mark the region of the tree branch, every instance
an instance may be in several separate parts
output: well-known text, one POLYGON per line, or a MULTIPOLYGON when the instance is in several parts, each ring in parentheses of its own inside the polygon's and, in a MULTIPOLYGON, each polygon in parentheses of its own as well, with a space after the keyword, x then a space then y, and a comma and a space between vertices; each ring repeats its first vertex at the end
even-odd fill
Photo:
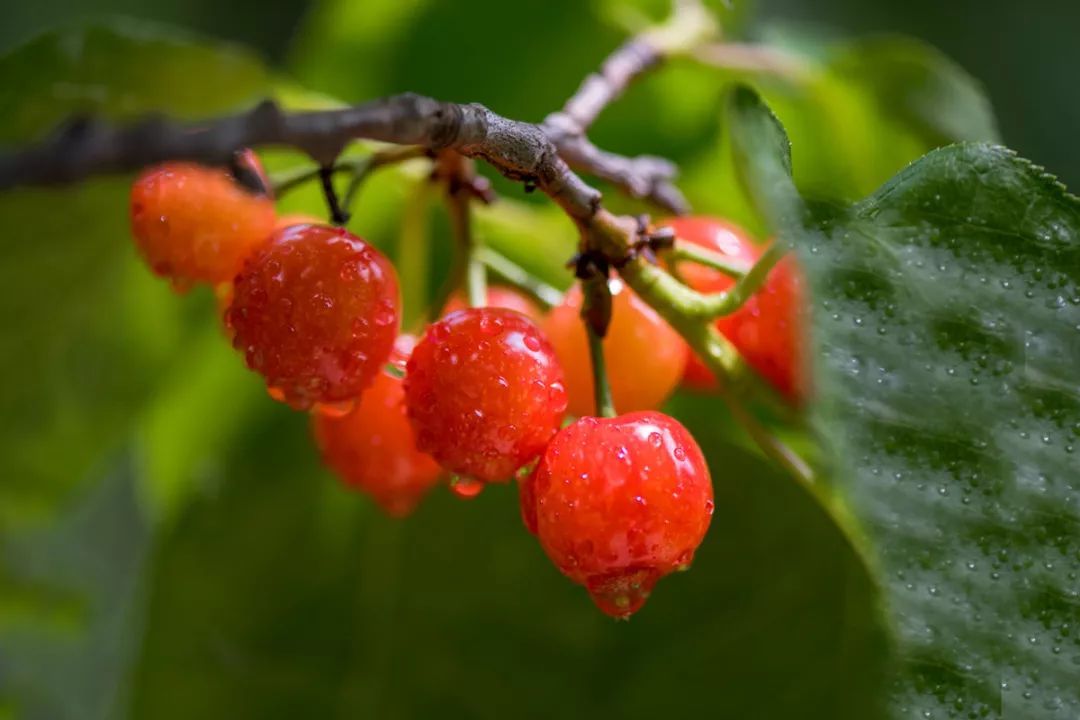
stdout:
POLYGON ((718 32, 715 21, 698 0, 676 0, 673 13, 666 23, 650 29, 624 43, 604 61, 599 71, 589 75, 560 111, 550 114, 541 125, 568 164, 577 171, 592 175, 621 188, 633 197, 648 201, 676 215, 689 212, 689 204, 673 182, 677 168, 666 159, 650 156, 628 157, 600 150, 586 136, 588 129, 605 108, 620 97, 631 83, 672 56, 688 52, 712 38, 718 32))
POLYGON ((406 145, 417 145, 433 151, 449 149, 470 157, 483 159, 509 178, 537 186, 580 223, 588 222, 598 206, 601 194, 572 172, 544 131, 538 125, 506 119, 481 105, 444 102, 413 94, 402 94, 340 110, 287 112, 270 100, 249 111, 201 123, 181 124, 156 116, 131 125, 117 127, 102 121, 84 119, 68 123, 39 145, 0 155, 0 190, 22 185, 52 185, 76 182, 102 173, 134 171, 167 160, 185 160, 224 165, 238 148, 261 146, 291 146, 307 153, 321 166, 331 166, 350 140, 367 139, 406 145))

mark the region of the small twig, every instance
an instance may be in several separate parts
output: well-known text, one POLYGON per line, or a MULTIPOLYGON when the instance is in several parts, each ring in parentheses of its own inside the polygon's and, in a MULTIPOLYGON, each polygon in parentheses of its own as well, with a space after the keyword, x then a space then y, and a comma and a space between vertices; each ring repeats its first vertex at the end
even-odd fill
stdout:
POLYGON ((381 168, 398 164, 414 158, 423 157, 429 154, 428 149, 418 146, 394 146, 377 151, 351 164, 352 177, 343 196, 343 204, 346 209, 350 209, 354 206, 355 200, 364 183, 373 172, 381 168))
MULTIPOLYGON (((275 197, 279 198, 285 194, 311 181, 318 179, 320 174, 320 168, 304 166, 276 173, 271 176, 271 183, 275 197)), ((345 169, 344 165, 337 164, 332 167, 332 172, 339 172, 345 169)))
POLYGON ((490 248, 482 245, 475 252, 475 257, 492 271, 508 283, 525 292, 547 309, 559 305, 563 299, 563 294, 557 289, 545 283, 512 261, 490 248))
POLYGON ((568 164, 574 169, 597 177, 623 189, 633 197, 645 200, 675 214, 689 212, 689 204, 673 183, 677 170, 670 161, 650 156, 628 157, 600 150, 586 136, 588 129, 603 110, 622 95, 633 81, 672 56, 685 53, 715 36, 718 29, 714 19, 697 0, 676 0, 671 17, 663 24, 647 30, 624 43, 604 61, 599 71, 588 76, 560 111, 551 114, 542 122, 542 127, 568 164))
POLYGON ((694 49, 691 54, 694 59, 703 64, 722 69, 773 75, 794 82, 805 82, 810 76, 812 71, 806 60, 800 56, 769 46, 745 43, 729 43, 725 42, 702 45, 694 49))

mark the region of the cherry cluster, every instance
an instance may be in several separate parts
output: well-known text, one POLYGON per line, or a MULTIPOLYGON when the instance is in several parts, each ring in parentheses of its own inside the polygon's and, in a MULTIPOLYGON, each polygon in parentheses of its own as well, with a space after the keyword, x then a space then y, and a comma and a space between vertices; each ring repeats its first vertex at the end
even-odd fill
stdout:
MULTIPOLYGON (((625 415, 596 417, 587 335, 579 317, 583 294, 575 287, 545 316, 531 300, 509 288, 490 287, 486 307, 468 307, 459 294, 450 298, 441 317, 414 336, 400 332, 399 288, 394 267, 381 252, 350 232, 309 218, 278 217, 259 161, 247 150, 239 159, 257 191, 238 183, 236 171, 174 162, 145 171, 133 185, 131 204, 133 235, 149 267, 181 289, 205 282, 218 290, 227 332, 250 368, 264 377, 271 397, 311 414, 313 433, 324 460, 346 485, 369 494, 389 515, 404 516, 445 476, 456 494, 471 497, 490 483, 518 482, 522 520, 561 572, 585 588, 602 612, 624 619, 641 608, 659 577, 688 568, 714 512, 710 473, 698 444, 680 422, 656 410, 681 381, 701 389, 715 381, 678 335, 656 312, 616 279, 609 282, 613 297, 612 322, 603 342, 614 403, 625 415)), ((799 280, 793 268, 780 266, 748 305, 719 321, 719 327, 760 373, 796 402, 803 392, 797 373, 798 334, 792 311, 798 304, 799 280)), ((670 224, 681 239, 735 259, 754 260, 758 252, 739 228, 710 218, 680 218, 670 224)), ((723 290, 732 279, 702 265, 684 264, 678 270, 687 283, 702 291, 723 290)))

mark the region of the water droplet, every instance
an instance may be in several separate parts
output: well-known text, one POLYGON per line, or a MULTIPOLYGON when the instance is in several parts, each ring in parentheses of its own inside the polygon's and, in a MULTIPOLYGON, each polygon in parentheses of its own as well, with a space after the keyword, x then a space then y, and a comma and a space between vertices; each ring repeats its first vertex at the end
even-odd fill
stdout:
POLYGON ((470 499, 474 498, 481 493, 484 488, 484 483, 476 479, 462 476, 455 476, 451 478, 450 488, 453 493, 459 497, 465 499, 470 499))
POLYGON ((648 435, 648 440, 651 445, 656 448, 660 448, 663 443, 663 439, 662 435, 658 432, 653 432, 648 435))
POLYGON ((538 352, 541 348, 541 343, 539 339, 533 335, 526 335, 523 341, 526 348, 533 352, 538 352))

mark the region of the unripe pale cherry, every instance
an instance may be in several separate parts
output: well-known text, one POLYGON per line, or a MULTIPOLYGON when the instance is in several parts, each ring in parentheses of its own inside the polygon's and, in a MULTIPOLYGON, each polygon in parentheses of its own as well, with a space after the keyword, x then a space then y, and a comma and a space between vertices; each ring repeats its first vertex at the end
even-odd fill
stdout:
MULTIPOLYGON (((612 292, 612 319, 603 343, 606 367, 615 407, 620 412, 655 409, 662 404, 678 384, 683 373, 688 353, 686 343, 659 315, 620 280, 614 279, 608 282, 612 292)), ((563 303, 551 310, 543 324, 564 369, 569 397, 569 413, 580 417, 595 414, 593 383, 587 336, 580 315, 583 298, 580 286, 575 286, 566 295, 563 303)))
MULTIPOLYGON (((497 285, 487 287, 486 307, 499 307, 516 311, 535 321, 540 321, 542 314, 540 308, 529 298, 517 290, 508 287, 497 285)), ((459 291, 450 296, 443 310, 443 316, 465 308, 469 306, 463 293, 459 291)))
POLYGON ((562 371, 549 343, 536 324, 518 312, 501 308, 470 308, 454 312, 430 326, 409 359, 404 386, 409 415, 420 449, 431 454, 446 470, 482 482, 510 481, 517 470, 539 456, 562 422, 567 403, 562 371))
POLYGON ((708 528, 714 505, 711 478, 701 450, 688 431, 677 420, 658 412, 636 412, 613 418, 583 417, 561 430, 550 442, 533 474, 523 482, 520 495, 524 522, 537 535, 544 550, 559 570, 574 582, 584 586, 599 609, 612 617, 627 618, 641 608, 660 577, 688 567, 708 528))
MULTIPOLYGON (((320 411, 312 414, 312 427, 324 463, 334 471, 344 484, 370 495, 390 516, 403 517, 411 513, 423 496, 438 482, 443 471, 431 457, 417 449, 413 432, 406 415, 402 379, 384 370, 378 373, 374 381, 351 410, 340 417, 320 411)), ((411 336, 403 335, 397 339, 390 362, 402 371, 416 341, 411 336)))
MULTIPOLYGON (((231 280, 246 258, 267 241, 273 230, 276 216, 272 199, 243 187, 224 169, 183 162, 162 164, 144 171, 133 184, 130 201, 132 231, 139 251, 155 274, 168 278, 176 289, 183 291, 198 281, 213 284, 231 280)), ((258 163, 251 154, 250 161, 258 163)))
POLYGON ((294 225, 278 231, 245 265, 234 281, 234 297, 227 313, 235 347, 244 353, 248 366, 264 376, 271 395, 298 409, 307 409, 318 403, 352 403, 371 383, 390 356, 399 323, 400 306, 396 274, 390 262, 379 251, 345 229, 316 225, 294 225))

